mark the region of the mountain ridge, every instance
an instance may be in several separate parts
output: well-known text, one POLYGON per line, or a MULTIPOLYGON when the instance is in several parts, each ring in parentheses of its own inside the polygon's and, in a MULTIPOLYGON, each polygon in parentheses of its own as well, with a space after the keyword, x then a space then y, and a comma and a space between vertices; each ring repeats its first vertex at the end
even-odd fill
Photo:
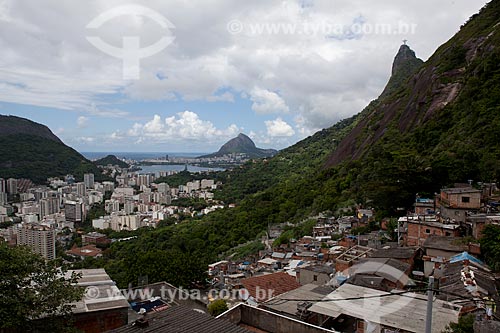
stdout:
POLYGON ((62 143, 62 141, 46 126, 35 122, 28 119, 15 116, 11 115, 0 115, 0 136, 5 136, 15 134, 20 134, 33 135, 37 136, 57 142, 62 143))
POLYGON ((236 153, 242 153, 246 154, 251 158, 261 158, 274 156, 278 152, 273 149, 266 149, 258 148, 250 137, 242 133, 240 133, 237 137, 231 139, 223 145, 221 147, 217 152, 210 154, 201 156, 198 158, 207 158, 220 157, 231 154, 236 153))
POLYGON ((121 168, 128 168, 129 164, 119 159, 114 155, 111 154, 104 157, 94 161, 94 164, 102 166, 112 165, 116 165, 120 167, 121 168))
POLYGON ((96 180, 103 180, 104 177, 98 167, 75 150, 65 144, 46 126, 21 117, 0 115, 0 178, 24 178, 29 179, 38 184, 46 183, 48 177, 61 177, 72 173, 77 179, 83 180, 83 173, 94 173, 96 180))
POLYGON ((276 208, 271 212, 267 212, 269 221, 280 223, 325 211, 332 211, 357 204, 368 205, 378 210, 381 217, 395 215, 412 208, 415 193, 431 196, 442 187, 469 180, 489 182, 500 178, 500 132, 499 101, 500 95, 500 0, 494 0, 469 19, 451 39, 439 47, 425 63, 418 60, 411 49, 402 46, 395 57, 394 72, 381 95, 356 115, 321 131, 283 150, 265 163, 254 163, 228 174, 223 181, 226 192, 218 196, 226 201, 252 201, 252 207, 263 209, 269 205, 276 208), (397 57, 403 47, 403 57, 397 57), (401 78, 394 78, 399 71, 401 78), (285 198, 278 193, 287 193, 285 198))

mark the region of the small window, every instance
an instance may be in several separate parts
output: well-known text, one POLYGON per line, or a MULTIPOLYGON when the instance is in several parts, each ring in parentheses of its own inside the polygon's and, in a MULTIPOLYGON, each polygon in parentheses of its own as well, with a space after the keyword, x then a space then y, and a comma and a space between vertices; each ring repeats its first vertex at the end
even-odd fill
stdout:
POLYGON ((461 198, 462 202, 463 203, 469 203, 470 201, 470 197, 463 197, 461 198))
POLYGON ((425 229, 425 233, 428 234, 430 234, 430 229, 425 229))
POLYGON ((316 275, 313 276, 313 281, 317 281, 318 280, 318 276, 316 275))

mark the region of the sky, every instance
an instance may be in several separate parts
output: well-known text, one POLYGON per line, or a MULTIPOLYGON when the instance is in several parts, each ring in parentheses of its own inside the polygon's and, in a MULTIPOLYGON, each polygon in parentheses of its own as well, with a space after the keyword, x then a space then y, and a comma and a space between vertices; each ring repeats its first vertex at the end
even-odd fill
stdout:
POLYGON ((485 5, 485 0, 389 0, 383 1, 357 0, 295 0, 285 1, 263 0, 244 1, 228 0, 152 0, 148 1, 88 0, 0 0, 0 113, 24 117, 46 125, 67 144, 81 152, 212 152, 240 132, 249 135, 259 147, 281 149, 359 112, 381 93, 389 77, 393 59, 404 39, 422 60, 427 60, 438 47, 454 35, 463 23, 485 5))

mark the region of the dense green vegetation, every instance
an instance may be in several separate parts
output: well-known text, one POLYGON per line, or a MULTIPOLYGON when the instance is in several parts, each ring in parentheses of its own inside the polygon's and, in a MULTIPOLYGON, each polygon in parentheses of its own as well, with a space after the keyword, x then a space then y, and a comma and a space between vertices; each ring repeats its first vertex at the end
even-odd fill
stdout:
POLYGON ((54 262, 50 262, 35 254, 25 247, 20 246, 12 248, 5 243, 0 241, 0 298, 0 332, 4 329, 8 331, 23 332, 33 331, 40 332, 61 332, 72 331, 70 316, 72 307, 70 303, 81 299, 83 295, 83 289, 74 286, 78 277, 74 272, 69 279, 61 278, 61 273, 65 273, 64 268, 56 268, 61 265, 54 262), (40 317, 44 320, 37 321, 40 317))
POLYGON ((483 231, 483 236, 480 241, 482 254, 487 264, 495 271, 500 271, 500 226, 494 225, 486 225, 483 231))
MULTIPOLYGON (((215 198, 228 202, 237 202, 249 195, 256 195, 265 190, 272 192, 278 192, 278 187, 284 186, 291 190, 296 188, 297 182, 301 184, 309 179, 313 180, 319 174, 327 156, 336 146, 339 141, 346 135, 356 122, 357 116, 339 122, 330 128, 322 130, 292 146, 281 151, 271 159, 250 161, 238 168, 220 173, 217 179, 223 183, 221 191, 217 192, 215 198)), ((297 188, 297 192, 304 192, 297 188)))
POLYGON ((238 136, 230 140, 221 147, 218 152, 212 154, 201 156, 199 157, 202 158, 221 157, 225 155, 229 155, 235 153, 237 154, 242 153, 246 154, 250 158, 261 158, 270 157, 276 154, 278 152, 273 149, 265 149, 257 148, 254 143, 249 137, 244 134, 240 133, 238 136))
MULTIPOLYGON (((406 81, 401 77, 391 81, 386 95, 374 101, 360 114, 340 122, 280 152, 272 159, 251 161, 234 170, 221 173, 216 178, 224 184, 215 197, 227 203, 236 203, 236 208, 219 210, 200 218, 189 219, 177 224, 168 221, 155 231, 141 230, 134 233, 138 238, 125 242, 115 242, 105 255, 106 269, 121 288, 137 282, 139 278, 147 275, 150 282, 165 280, 175 284, 186 286, 193 282, 203 281, 207 263, 218 260, 221 253, 238 253, 238 244, 246 244, 250 248, 256 245, 259 237, 269 224, 290 222, 296 226, 288 229, 278 244, 307 231, 300 229, 309 226, 298 224, 308 217, 324 211, 336 212, 341 208, 358 204, 376 209, 377 218, 402 214, 411 207, 417 192, 422 196, 430 196, 444 186, 470 179, 488 182, 500 177, 500 112, 498 103, 500 96, 500 35, 493 27, 500 17, 500 1, 494 1, 478 16, 467 24, 458 35, 438 50, 434 56, 421 67, 412 67, 418 74, 408 72, 406 81), (326 163, 330 154, 338 149, 341 142, 362 122, 367 125, 360 129, 354 145, 367 142, 358 158, 345 160, 332 165, 326 163), (435 108, 430 116, 425 113, 434 102, 435 93, 431 88, 440 89, 447 84, 457 84, 461 87, 455 100, 440 108, 435 108), (464 59, 463 52, 457 52, 473 38, 487 37, 474 58, 464 59), (412 106, 413 113, 405 115, 406 105, 412 106), (388 121, 385 112, 391 111, 395 116, 388 121), (392 105, 393 109, 384 109, 388 105, 392 105), (403 121, 413 119, 409 125, 403 121), (455 69, 453 76, 447 72, 455 69)), ((192 180, 192 175, 181 175, 168 182, 172 187, 192 180)), ((500 257, 493 246, 492 257, 500 257)))
POLYGON ((48 177, 64 176, 68 174, 73 174, 79 181, 83 181, 83 173, 94 173, 96 181, 100 181, 105 179, 100 170, 93 164, 73 149, 59 142, 37 136, 24 134, 20 135, 13 134, 13 135, 2 136, 0 142, 0 176, 3 178, 25 178, 30 179, 34 182, 40 184, 45 183, 48 177))
POLYGON ((94 164, 102 166, 112 165, 116 165, 121 168, 127 168, 130 166, 127 163, 119 159, 114 155, 107 155, 106 157, 99 159, 94 162, 94 164))
POLYGON ((223 299, 219 299, 212 302, 208 305, 208 311, 211 315, 215 317, 223 313, 228 310, 228 306, 225 300, 223 299))
POLYGON ((451 323, 447 326, 445 331, 442 333, 474 333, 474 314, 466 314, 468 315, 464 315, 459 318, 458 323, 451 323))

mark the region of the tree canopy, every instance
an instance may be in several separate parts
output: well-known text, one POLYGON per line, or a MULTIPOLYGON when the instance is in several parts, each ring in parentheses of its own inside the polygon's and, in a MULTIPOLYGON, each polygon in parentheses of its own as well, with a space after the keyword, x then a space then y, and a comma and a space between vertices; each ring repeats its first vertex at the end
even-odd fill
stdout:
POLYGON ((72 272, 71 277, 65 277, 66 270, 57 266, 56 262, 46 260, 40 256, 31 252, 28 248, 19 246, 12 248, 0 241, 0 330, 29 331, 35 330, 41 332, 64 332, 72 329, 68 317, 71 313, 72 307, 70 303, 79 300, 83 295, 83 289, 75 286, 79 276, 72 272))

